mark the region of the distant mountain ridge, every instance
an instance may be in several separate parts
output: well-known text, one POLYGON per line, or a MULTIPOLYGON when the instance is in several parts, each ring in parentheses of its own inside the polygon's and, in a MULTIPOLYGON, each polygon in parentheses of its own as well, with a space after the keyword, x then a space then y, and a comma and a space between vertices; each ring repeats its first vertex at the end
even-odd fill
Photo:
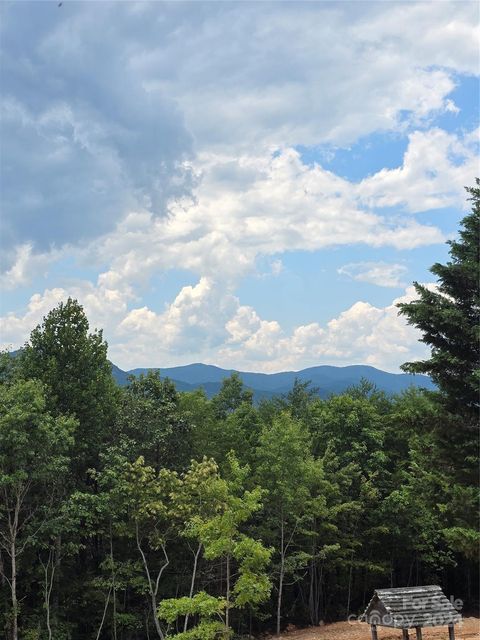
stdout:
POLYGON ((223 379, 235 372, 239 374, 246 386, 254 392, 254 397, 257 402, 262 399, 280 395, 290 390, 296 378, 302 381, 309 381, 319 389, 319 396, 323 398, 343 392, 349 387, 359 383, 362 378, 367 379, 389 395, 399 393, 411 386, 434 390, 435 386, 429 377, 420 375, 389 373, 368 365, 353 365, 341 367, 322 365, 308 368, 298 371, 289 371, 269 374, 237 371, 232 369, 227 370, 216 366, 199 363, 175 367, 141 368, 124 371, 112 363, 112 373, 118 384, 123 386, 128 383, 128 376, 145 374, 150 370, 159 370, 162 377, 168 377, 174 382, 178 391, 190 391, 200 388, 204 389, 209 398, 220 391, 223 379))

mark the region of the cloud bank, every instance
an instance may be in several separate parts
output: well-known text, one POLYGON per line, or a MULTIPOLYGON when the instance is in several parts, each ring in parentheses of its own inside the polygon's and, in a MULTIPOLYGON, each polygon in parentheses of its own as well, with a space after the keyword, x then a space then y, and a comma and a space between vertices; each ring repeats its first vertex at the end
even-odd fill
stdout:
POLYGON ((393 370, 404 360, 423 355, 416 332, 396 317, 396 299, 386 304, 375 298, 345 298, 342 311, 323 323, 300 322, 286 330, 287 322, 242 302, 237 290, 247 277, 263 274, 259 265, 269 261, 272 277, 285 278, 284 258, 296 253, 315 253, 327 263, 333 252, 351 249, 362 257, 344 260, 331 269, 343 281, 404 289, 414 272, 406 272, 404 256, 416 250, 444 243, 449 234, 431 212, 466 208, 464 188, 478 172, 478 129, 462 125, 462 110, 452 97, 464 79, 478 74, 478 6, 472 3, 161 3, 26 3, 2 4, 2 90, 0 122, 3 145, 1 178, 2 210, 0 241, 3 249, 0 282, 5 291, 22 291, 23 309, 6 310, 0 322, 3 343, 19 346, 44 313, 68 294, 80 298, 96 326, 104 326, 111 345, 111 356, 122 366, 173 364, 197 359, 259 370, 299 367, 307 364, 365 362, 393 370), (404 151, 395 161, 356 180, 330 168, 320 149, 348 151, 349 145, 368 145, 371 135, 404 141, 404 151), (188 272, 190 281, 164 303, 152 293, 151 280, 176 268, 188 272), (69 259, 97 270, 96 276, 40 286, 43 277, 69 259), (376 258, 388 249, 396 259, 376 258))

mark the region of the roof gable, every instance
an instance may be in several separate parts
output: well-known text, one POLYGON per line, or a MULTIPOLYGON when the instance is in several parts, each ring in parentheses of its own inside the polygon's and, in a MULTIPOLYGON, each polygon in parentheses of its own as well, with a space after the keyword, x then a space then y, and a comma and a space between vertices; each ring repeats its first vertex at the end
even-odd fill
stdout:
POLYGON ((428 586, 393 588, 376 590, 361 619, 370 624, 400 628, 408 628, 428 626, 439 626, 457 623, 461 620, 461 616, 446 597, 439 586, 435 585, 428 586))

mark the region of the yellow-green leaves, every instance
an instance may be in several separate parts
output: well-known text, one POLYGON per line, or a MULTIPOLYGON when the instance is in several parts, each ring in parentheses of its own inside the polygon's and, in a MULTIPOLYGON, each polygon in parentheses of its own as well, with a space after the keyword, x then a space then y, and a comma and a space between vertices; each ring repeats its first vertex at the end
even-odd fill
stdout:
POLYGON ((159 617, 169 623, 173 623, 179 616, 192 615, 198 615, 204 618, 210 618, 222 616, 226 606, 226 600, 221 597, 215 597, 208 594, 203 590, 191 597, 184 597, 173 599, 166 599, 159 605, 158 612, 159 617))

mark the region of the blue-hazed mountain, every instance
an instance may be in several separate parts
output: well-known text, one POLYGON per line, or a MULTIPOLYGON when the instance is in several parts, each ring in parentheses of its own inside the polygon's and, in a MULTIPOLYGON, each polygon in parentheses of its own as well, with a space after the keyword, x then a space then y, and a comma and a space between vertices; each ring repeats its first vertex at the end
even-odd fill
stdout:
MULTIPOLYGON (((411 386, 432 389, 436 388, 428 376, 389 373, 370 366, 358 365, 339 367, 324 365, 300 370, 268 374, 237 371, 246 386, 252 390, 256 401, 285 393, 291 389, 295 379, 311 382, 313 387, 317 387, 321 398, 340 393, 350 386, 357 384, 364 378, 375 384, 377 388, 389 394, 399 393, 411 386)), ((223 379, 230 376, 235 370, 227 370, 211 365, 196 363, 190 365, 166 368, 159 368, 162 377, 169 377, 175 384, 179 391, 189 391, 202 387, 210 398, 220 390, 223 379)), ((112 372, 119 385, 127 384, 129 375, 145 374, 149 369, 141 368, 124 371, 112 364, 112 372)))

